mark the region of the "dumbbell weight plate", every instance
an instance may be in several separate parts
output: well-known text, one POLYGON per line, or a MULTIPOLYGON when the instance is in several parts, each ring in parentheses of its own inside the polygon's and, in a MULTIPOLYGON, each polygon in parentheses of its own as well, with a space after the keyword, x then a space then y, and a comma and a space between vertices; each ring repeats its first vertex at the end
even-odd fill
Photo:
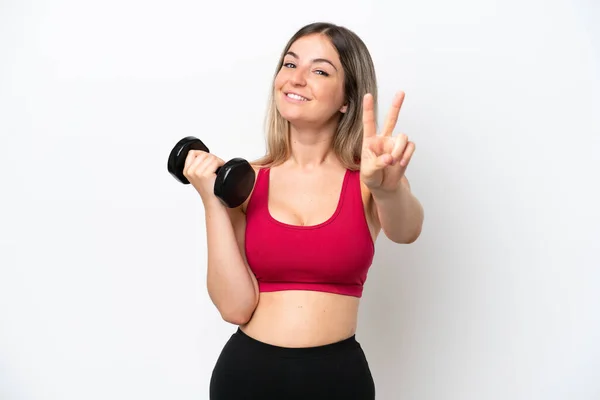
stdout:
POLYGON ((209 153, 209 150, 200 139, 192 136, 187 136, 179 141, 173 148, 169 155, 167 164, 168 172, 176 178, 179 181, 184 184, 188 184, 190 183, 183 174, 183 171, 185 163, 189 150, 200 150, 209 153))
POLYGON ((254 186, 255 180, 255 172, 251 165, 244 158, 233 158, 217 169, 217 175, 214 187, 214 193, 227 207, 232 208, 240 206, 249 196, 254 186))

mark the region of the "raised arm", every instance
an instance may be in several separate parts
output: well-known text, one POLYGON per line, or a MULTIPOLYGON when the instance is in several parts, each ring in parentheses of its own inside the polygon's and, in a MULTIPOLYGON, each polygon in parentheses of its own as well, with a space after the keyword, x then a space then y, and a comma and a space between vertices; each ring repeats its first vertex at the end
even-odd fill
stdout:
POLYGON ((415 149, 414 143, 409 141, 407 136, 403 134, 392 136, 393 132, 404 97, 404 92, 399 92, 394 99, 392 107, 380 136, 376 134, 373 98, 370 94, 365 95, 363 103, 363 146, 361 160, 361 179, 373 196, 372 211, 383 231, 389 239, 397 243, 413 243, 420 235, 424 219, 424 211, 422 205, 412 193, 409 182, 405 175, 406 170, 415 149))
POLYGON ((185 175, 201 196, 204 205, 207 241, 208 262, 207 271, 207 288, 210 297, 224 320, 233 324, 242 325, 249 321, 258 303, 258 285, 254 275, 247 265, 244 249, 245 215, 240 207, 233 209, 227 209, 213 194, 215 170, 225 162, 212 154, 191 150, 186 161, 185 175))

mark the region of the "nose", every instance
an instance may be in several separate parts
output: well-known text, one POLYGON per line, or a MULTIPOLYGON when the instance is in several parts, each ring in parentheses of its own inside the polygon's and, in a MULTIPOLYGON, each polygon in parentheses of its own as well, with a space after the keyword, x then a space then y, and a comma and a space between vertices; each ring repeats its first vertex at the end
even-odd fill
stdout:
POLYGON ((295 67, 291 75, 291 83, 296 86, 302 86, 306 85, 306 78, 304 69, 299 67, 295 67))

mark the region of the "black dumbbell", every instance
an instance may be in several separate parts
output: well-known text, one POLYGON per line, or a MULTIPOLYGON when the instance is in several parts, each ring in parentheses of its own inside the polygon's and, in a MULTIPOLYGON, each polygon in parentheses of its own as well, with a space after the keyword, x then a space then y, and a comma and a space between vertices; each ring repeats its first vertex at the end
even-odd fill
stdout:
MULTIPOLYGON (((214 186, 214 194, 226 206, 230 208, 235 208, 242 204, 249 196, 253 188, 255 180, 255 172, 249 162, 241 158, 233 158, 217 169, 215 172, 217 176, 214 186)), ((189 180, 184 176, 183 172, 185 161, 190 150, 200 150, 209 153, 209 150, 200 139, 192 136, 187 136, 179 141, 170 152, 167 164, 167 168, 169 172, 175 179, 184 184, 190 184, 189 180)))

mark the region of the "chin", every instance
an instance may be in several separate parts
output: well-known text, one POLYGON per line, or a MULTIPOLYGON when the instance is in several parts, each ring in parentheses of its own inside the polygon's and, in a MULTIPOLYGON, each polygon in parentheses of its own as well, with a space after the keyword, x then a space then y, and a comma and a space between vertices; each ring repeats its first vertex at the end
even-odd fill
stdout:
POLYGON ((292 123, 299 122, 303 121, 302 113, 296 112, 291 111, 284 108, 279 108, 279 112, 282 117, 286 120, 292 123))
POLYGON ((276 103, 277 109, 280 114, 283 118, 287 120, 291 123, 301 122, 306 119, 303 110, 299 109, 299 108, 289 104, 285 104, 285 100, 278 100, 276 103))

